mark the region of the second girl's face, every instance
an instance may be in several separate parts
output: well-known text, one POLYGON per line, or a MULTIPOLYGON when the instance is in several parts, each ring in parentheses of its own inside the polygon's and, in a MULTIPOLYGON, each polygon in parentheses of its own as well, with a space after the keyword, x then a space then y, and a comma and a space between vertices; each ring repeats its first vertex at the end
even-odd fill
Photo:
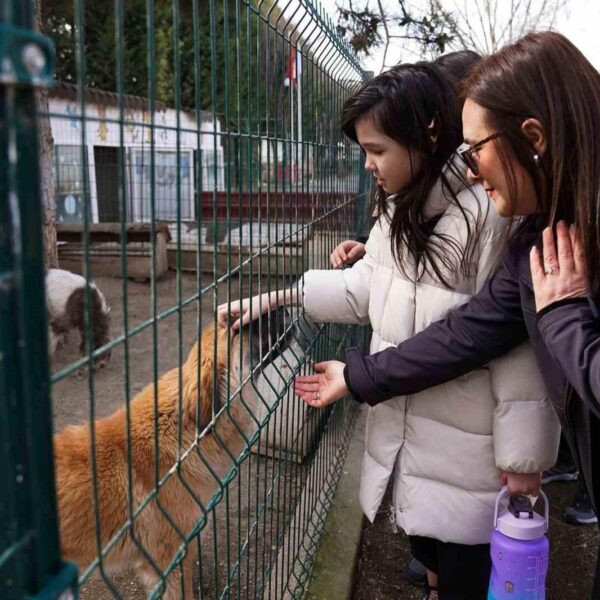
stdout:
POLYGON ((367 115, 355 121, 355 130, 359 144, 364 150, 366 154, 365 169, 371 172, 376 179, 376 183, 382 187, 387 194, 395 194, 407 187, 414 177, 422 169, 422 157, 418 151, 406 147, 385 135, 379 128, 372 118, 367 115))
MULTIPOLYGON (((512 194, 498 149, 501 140, 497 138, 487 142, 475 151, 472 155, 478 166, 479 173, 476 177, 469 169, 468 178, 480 181, 494 204, 499 215, 507 217, 519 215, 529 215, 538 212, 538 201, 533 183, 527 171, 514 159, 510 159, 510 167, 514 175, 514 189, 512 194)), ((473 145, 480 141, 497 132, 489 130, 486 125, 487 112, 485 108, 467 98, 464 104, 462 115, 464 140, 468 144, 473 145)))

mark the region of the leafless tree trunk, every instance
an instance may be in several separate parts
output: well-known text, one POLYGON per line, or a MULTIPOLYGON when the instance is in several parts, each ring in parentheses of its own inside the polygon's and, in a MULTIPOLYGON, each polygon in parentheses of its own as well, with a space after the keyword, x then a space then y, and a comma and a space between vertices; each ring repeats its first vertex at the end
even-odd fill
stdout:
MULTIPOLYGON (((58 258, 56 228, 56 212, 55 193, 53 175, 53 149, 54 143, 48 113, 48 89, 37 91, 39 146, 40 150, 39 155, 40 181, 42 197, 43 225, 43 231, 45 254, 45 268, 58 268, 58 258)), ((36 30, 43 32, 43 26, 41 16, 41 1, 37 0, 36 5, 36 30)))

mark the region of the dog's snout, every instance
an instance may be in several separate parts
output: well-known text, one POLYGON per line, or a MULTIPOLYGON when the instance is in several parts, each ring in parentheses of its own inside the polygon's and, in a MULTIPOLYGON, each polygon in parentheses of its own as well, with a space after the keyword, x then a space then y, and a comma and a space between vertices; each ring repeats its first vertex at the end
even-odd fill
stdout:
POLYGON ((271 311, 269 315, 269 343, 271 347, 278 344, 282 335, 284 334, 286 326, 286 317, 287 315, 285 307, 279 307, 276 309, 271 311))
POLYGON ((284 334, 286 323, 286 310, 282 307, 278 307, 277 309, 271 310, 268 314, 268 318, 262 320, 261 327, 260 338, 261 348, 263 356, 269 352, 273 348, 277 348, 280 344, 280 337, 284 334))
POLYGON ((253 345, 254 348, 253 357, 255 361, 262 360, 265 356, 270 355, 270 361, 279 354, 283 345, 283 337, 286 330, 286 326, 287 316, 285 308, 280 307, 271 311, 266 315, 259 319, 259 325, 255 328, 251 328, 252 334, 255 341, 253 345))

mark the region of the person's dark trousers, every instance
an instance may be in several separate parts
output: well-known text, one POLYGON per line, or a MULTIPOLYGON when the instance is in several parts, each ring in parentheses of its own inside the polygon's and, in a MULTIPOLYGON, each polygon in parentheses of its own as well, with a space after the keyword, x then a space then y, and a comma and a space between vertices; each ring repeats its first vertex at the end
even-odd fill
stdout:
POLYGON ((547 484, 556 481, 575 481, 578 477, 578 470, 568 443, 564 435, 561 435, 559 449, 556 464, 552 467, 544 472, 542 478, 542 483, 547 484))
POLYGON ((600 598, 600 545, 599 547, 596 562, 593 590, 592 595, 592 599, 596 599, 600 598))
MULTIPOLYGON (((592 456, 600 456, 600 419, 592 419, 590 424, 591 436, 591 450, 592 456)), ((597 515, 600 508, 599 502, 600 496, 600 476, 596 473, 597 476, 589 486, 588 494, 591 490, 590 499, 593 507, 597 515)), ((592 595, 592 600, 600 599, 600 545, 598 551, 595 568, 594 581, 592 595)))
POLYGON ((446 542, 430 538, 418 536, 409 536, 413 556, 420 561, 431 571, 438 575, 438 592, 440 600, 486 600, 488 591, 491 567, 490 544, 468 545, 446 542))

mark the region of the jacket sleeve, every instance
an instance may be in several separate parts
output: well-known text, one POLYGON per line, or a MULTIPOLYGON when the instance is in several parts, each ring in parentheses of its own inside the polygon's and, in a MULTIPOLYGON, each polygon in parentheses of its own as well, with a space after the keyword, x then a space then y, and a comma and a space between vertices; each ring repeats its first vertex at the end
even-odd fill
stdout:
POLYGON ((500 469, 511 472, 526 473, 541 472, 553 466, 556 461, 560 436, 560 423, 549 398, 531 346, 527 341, 505 355, 492 361, 489 366, 492 388, 496 403, 493 419, 493 435, 496 465, 500 469))
MULTIPOLYGON (((493 438, 496 466, 501 470, 520 473, 541 472, 553 466, 556 461, 560 436, 560 422, 548 397, 545 385, 530 343, 525 342, 502 356, 491 361, 488 365, 492 393, 496 401, 493 417, 493 438)), ((492 208, 486 219, 485 226, 486 236, 482 237, 477 279, 477 289, 481 288, 500 263, 499 257, 504 250, 509 224, 508 220, 501 217, 492 208)))
POLYGON ((596 417, 600 419, 600 324, 592 301, 585 298, 580 298, 552 304, 539 315, 538 326, 549 351, 554 359, 562 369, 569 382, 596 417))
POLYGON ((372 229, 366 244, 366 255, 355 263, 352 267, 341 270, 309 270, 303 276, 303 307, 308 317, 317 323, 332 322, 350 324, 369 324, 369 301, 373 269, 378 246, 381 240, 381 226, 378 222, 372 229))
POLYGON ((455 378, 484 365, 494 358, 500 357, 527 339, 527 333, 521 308, 518 280, 503 265, 498 271, 469 302, 450 312, 446 318, 433 324, 413 337, 399 345, 369 356, 362 356, 356 347, 346 351, 347 366, 345 370, 345 378, 351 393, 357 401, 375 405, 394 396, 415 393, 455 378))

